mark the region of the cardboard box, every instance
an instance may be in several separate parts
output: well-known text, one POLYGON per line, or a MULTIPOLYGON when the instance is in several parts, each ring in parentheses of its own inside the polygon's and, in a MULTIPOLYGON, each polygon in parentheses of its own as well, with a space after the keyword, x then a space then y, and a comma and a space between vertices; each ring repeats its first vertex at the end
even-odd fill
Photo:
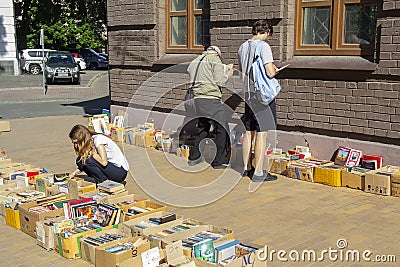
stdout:
POLYGON ((343 169, 342 172, 342 186, 357 189, 365 191, 365 173, 370 170, 366 170, 365 172, 355 172, 350 171, 347 169, 343 169))
POLYGON ((287 175, 287 167, 292 161, 287 157, 277 157, 273 159, 272 165, 270 171, 276 174, 287 175))
POLYGON ((123 142, 124 140, 125 129, 123 128, 116 127, 112 127, 110 133, 111 131, 111 139, 116 142, 123 142))
POLYGON ((314 182, 314 170, 315 166, 325 165, 329 165, 333 163, 332 162, 324 160, 314 159, 308 159, 304 160, 294 161, 287 166, 287 176, 290 178, 297 179, 309 182, 314 182))
POLYGON ((0 215, 5 217, 6 216, 5 205, 2 203, 0 203, 0 215))
POLYGON ((195 264, 190 257, 184 255, 183 250, 182 242, 183 241, 179 240, 170 244, 166 245, 165 249, 163 250, 165 255, 166 261, 167 262, 165 266, 169 266, 174 265, 172 266, 178 265, 184 267, 193 267, 197 266, 195 264))
POLYGON ((68 237, 66 237, 61 234, 56 234, 55 239, 56 237, 54 248, 60 255, 66 258, 71 259, 76 259, 81 258, 82 254, 81 253, 81 245, 80 241, 82 238, 92 234, 95 233, 105 230, 118 227, 118 225, 112 225, 105 227, 74 234, 68 237))
POLYGON ((156 142, 152 133, 152 131, 140 131, 135 133, 135 142, 136 146, 142 147, 146 147, 146 148, 150 147, 154 147, 156 146, 156 142))
POLYGON ((399 167, 395 166, 385 166, 379 169, 370 171, 365 174, 365 190, 363 191, 367 192, 381 195, 385 195, 390 196, 391 194, 391 176, 395 173, 399 171, 399 167))
POLYGON ((51 223, 57 223, 62 221, 66 218, 64 216, 54 217, 48 217, 46 216, 45 218, 41 220, 36 222, 36 243, 47 250, 51 250, 54 249, 55 234, 54 233, 54 227, 51 223))
POLYGON ((287 177, 294 179, 296 179, 310 182, 314 182, 314 169, 315 165, 310 165, 299 163, 292 163, 288 165, 287 166, 287 177))
MULTIPOLYGON (((150 241, 151 247, 155 247, 164 248, 167 246, 166 245, 174 243, 177 240, 182 240, 203 232, 207 232, 208 231, 214 233, 218 233, 222 235, 222 237, 213 241, 220 241, 234 239, 234 232, 229 229, 217 226, 207 224, 193 219, 188 218, 183 221, 185 221, 196 226, 191 227, 187 225, 184 226, 189 227, 189 229, 178 232, 173 233, 166 235, 160 235, 161 231, 154 231, 150 228, 148 231, 149 236, 148 237, 150 241), (159 237, 164 236, 160 239, 158 238, 154 238, 151 236, 157 236, 159 237)), ((183 250, 184 255, 190 257, 192 256, 192 249, 190 248, 184 247, 183 250)))
POLYGON ((190 147, 186 145, 183 145, 177 148, 177 155, 178 157, 182 157, 186 159, 188 159, 190 154, 190 147))
POLYGON ((141 214, 129 215, 125 214, 124 219, 124 221, 126 221, 143 216, 149 214, 160 211, 166 211, 166 206, 153 202, 149 200, 144 200, 139 202, 138 202, 128 205, 127 206, 123 208, 125 212, 126 213, 127 213, 129 208, 136 207, 140 208, 141 209, 148 209, 148 211, 147 212, 139 213, 141 214))
MULTIPOLYGON (((85 237, 80 240, 81 244, 81 247, 82 259, 86 261, 95 265, 96 265, 95 260, 96 248, 100 248, 106 246, 110 243, 106 243, 104 244, 99 246, 95 246, 85 241, 85 237)), ((131 229, 122 227, 123 228, 114 228, 91 234, 86 237, 90 237, 95 238, 101 236, 105 234, 118 234, 125 237, 126 238, 132 237, 132 235, 130 230, 131 229)))
POLYGON ((391 176, 391 192, 392 196, 399 197, 400 197, 400 171, 399 171, 395 173, 391 176))
POLYGON ((8 121, 0 120, 0 132, 7 132, 11 131, 10 122, 8 121))
POLYGON ((342 184, 341 178, 342 170, 345 168, 342 166, 335 165, 331 165, 315 166, 314 171, 314 182, 316 183, 320 183, 332 186, 341 186, 342 184))
POLYGON ((20 222, 20 227, 21 231, 35 238, 36 238, 36 222, 41 220, 45 218, 46 217, 55 217, 63 215, 64 211, 63 209, 51 210, 47 212, 36 213, 36 212, 29 211, 30 208, 38 206, 37 202, 27 202, 29 203, 20 204, 19 206, 20 222))
POLYGON ((17 208, 15 211, 14 206, 15 208, 16 203, 11 203, 10 202, 11 208, 7 207, 5 207, 5 218, 6 224, 15 228, 20 229, 20 220, 19 211, 17 208))
POLYGON ((135 242, 142 237, 133 237, 110 242, 107 246, 103 246, 99 248, 96 248, 95 257, 96 267, 107 267, 116 266, 120 263, 133 258, 137 261, 130 266, 143 266, 141 256, 142 253, 150 249, 150 244, 147 240, 144 244, 139 245, 139 246, 121 253, 116 254, 105 251, 106 248, 111 247, 116 245, 120 242, 135 242))
MULTIPOLYGON (((253 251, 249 253, 241 256, 229 263, 225 265, 217 265, 219 266, 230 267, 267 267, 267 264, 268 260, 263 260, 258 257, 258 253, 262 256, 266 255, 261 252, 257 251, 253 251)), ((195 258, 194 261, 197 267, 213 267, 217 266, 213 263, 206 262, 195 258)))
POLYGON ((123 222, 122 224, 129 228, 132 234, 132 236, 147 236, 155 232, 159 232, 164 230, 169 229, 182 223, 183 221, 183 216, 177 215, 175 220, 157 225, 153 225, 152 227, 144 228, 139 228, 134 226, 136 225, 143 221, 146 222, 150 222, 149 218, 158 218, 166 215, 171 213, 164 211, 158 211, 160 212, 155 212, 150 214, 144 215, 138 218, 132 219, 128 221, 123 222))
POLYGON ((131 194, 127 195, 122 195, 124 196, 116 195, 115 196, 111 195, 106 197, 106 203, 111 204, 116 204, 122 208, 122 209, 127 208, 131 206, 131 204, 145 200, 147 200, 146 199, 142 197, 135 194, 131 194))

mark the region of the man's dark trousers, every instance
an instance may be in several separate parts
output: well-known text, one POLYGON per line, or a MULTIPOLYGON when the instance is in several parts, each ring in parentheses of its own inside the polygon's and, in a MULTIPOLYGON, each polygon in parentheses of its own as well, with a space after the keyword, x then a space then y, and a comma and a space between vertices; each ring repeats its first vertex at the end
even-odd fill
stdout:
POLYGON ((213 162, 212 161, 212 166, 217 166, 229 163, 230 142, 229 135, 229 126, 228 126, 224 104, 219 99, 215 98, 196 98, 195 103, 197 111, 198 123, 198 130, 195 141, 194 146, 190 153, 189 160, 194 160, 199 158, 201 154, 199 147, 200 142, 209 135, 209 131, 212 124, 213 125, 215 134, 215 142, 217 150, 215 158, 213 162))

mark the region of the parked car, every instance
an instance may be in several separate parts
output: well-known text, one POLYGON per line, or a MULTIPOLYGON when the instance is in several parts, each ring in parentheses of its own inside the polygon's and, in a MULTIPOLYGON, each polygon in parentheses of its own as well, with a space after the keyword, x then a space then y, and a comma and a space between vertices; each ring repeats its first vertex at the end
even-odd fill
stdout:
POLYGON ((81 54, 84 59, 86 63, 87 68, 92 70, 99 69, 107 69, 108 67, 108 60, 92 49, 88 48, 73 48, 69 49, 66 49, 72 53, 77 53, 81 54))
POLYGON ((77 53, 71 53, 74 58, 75 62, 78 63, 80 70, 84 70, 86 69, 86 65, 85 61, 81 55, 77 53))
POLYGON ((109 60, 109 55, 106 53, 100 53, 98 54, 106 58, 108 62, 109 60))
POLYGON ((69 81, 75 84, 80 84, 80 76, 79 65, 75 62, 74 58, 70 52, 58 51, 53 51, 48 53, 48 56, 45 62, 45 67, 44 72, 46 81, 48 84, 53 83, 57 81, 69 81))
POLYGON ((47 49, 41 50, 43 49, 24 49, 19 52, 20 67, 23 72, 27 72, 33 74, 33 75, 37 75, 41 73, 43 69, 43 58, 44 58, 46 58, 49 52, 54 50, 47 49), (43 56, 43 50, 44 52, 44 57, 43 56))

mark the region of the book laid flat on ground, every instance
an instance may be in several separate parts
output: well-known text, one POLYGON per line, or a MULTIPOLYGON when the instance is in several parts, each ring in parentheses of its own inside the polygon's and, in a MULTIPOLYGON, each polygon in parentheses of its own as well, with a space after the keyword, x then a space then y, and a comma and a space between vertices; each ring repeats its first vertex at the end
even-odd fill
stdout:
POLYGON ((120 183, 115 182, 110 180, 107 180, 99 184, 98 185, 99 190, 101 190, 112 193, 113 192, 119 191, 124 189, 124 185, 120 183))

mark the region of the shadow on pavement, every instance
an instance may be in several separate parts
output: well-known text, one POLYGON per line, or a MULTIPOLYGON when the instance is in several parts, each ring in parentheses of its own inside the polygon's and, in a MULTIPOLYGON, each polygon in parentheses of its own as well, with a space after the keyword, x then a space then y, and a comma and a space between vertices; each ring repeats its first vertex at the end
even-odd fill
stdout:
POLYGON ((66 104, 60 104, 63 106, 69 106, 82 107, 84 111, 85 114, 90 115, 101 114, 103 108, 105 108, 109 109, 110 107, 110 99, 109 95, 104 97, 98 98, 86 101, 79 102, 66 104))

